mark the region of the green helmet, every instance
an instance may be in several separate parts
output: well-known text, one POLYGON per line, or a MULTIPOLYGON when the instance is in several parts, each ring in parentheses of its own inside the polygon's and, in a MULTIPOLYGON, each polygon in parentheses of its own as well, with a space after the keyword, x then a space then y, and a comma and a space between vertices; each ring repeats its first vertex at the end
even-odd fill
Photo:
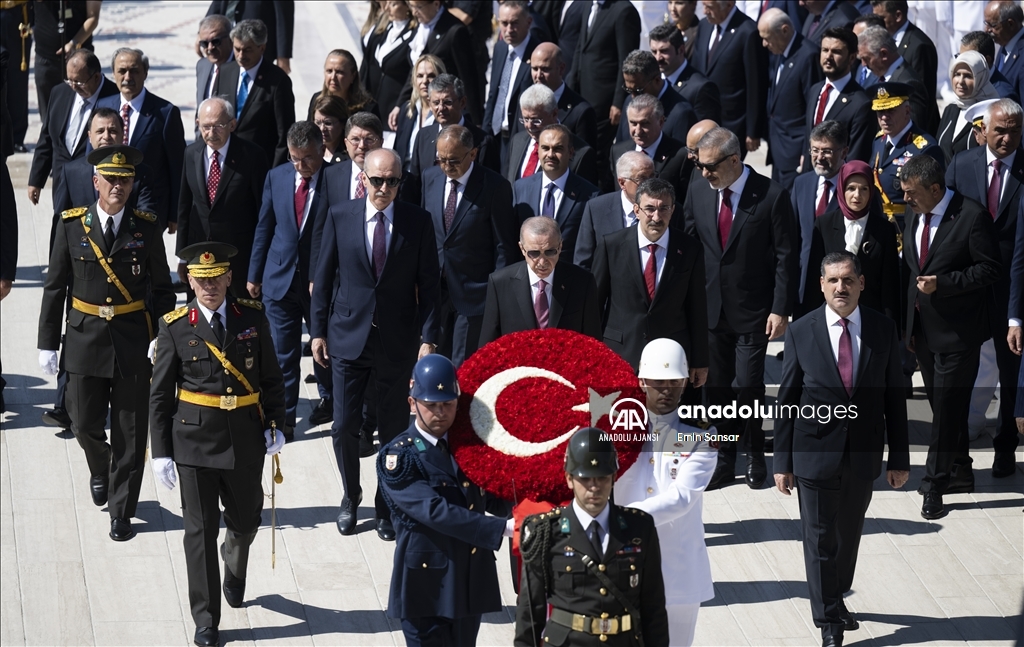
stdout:
POLYGON ((587 427, 579 430, 573 434, 566 448, 565 471, 573 476, 580 478, 592 478, 613 475, 617 473, 619 464, 615 447, 611 440, 604 438, 606 434, 603 430, 592 427, 587 427))

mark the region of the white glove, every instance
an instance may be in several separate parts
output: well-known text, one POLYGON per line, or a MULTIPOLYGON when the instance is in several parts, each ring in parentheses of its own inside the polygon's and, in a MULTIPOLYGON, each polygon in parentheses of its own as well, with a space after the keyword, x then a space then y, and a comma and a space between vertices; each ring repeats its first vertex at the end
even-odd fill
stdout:
POLYGON ((171 490, 175 487, 177 479, 175 469, 175 464, 172 458, 166 457, 157 458, 155 456, 152 460, 152 465, 157 481, 167 489, 171 490))
POLYGON ((511 518, 507 520, 505 528, 502 534, 503 537, 512 538, 514 535, 514 529, 515 519, 511 518))
POLYGON ((156 337, 150 342, 147 353, 147 356, 151 363, 154 363, 156 350, 157 341, 156 337))
POLYGON ((56 375, 58 371, 58 360, 56 351, 48 350, 39 350, 39 359, 38 359, 40 368, 45 375, 56 375))
POLYGON ((273 441, 271 435, 271 430, 268 429, 264 432, 267 450, 267 455, 271 456, 279 453, 285 444, 284 434, 279 429, 277 432, 276 437, 273 441))

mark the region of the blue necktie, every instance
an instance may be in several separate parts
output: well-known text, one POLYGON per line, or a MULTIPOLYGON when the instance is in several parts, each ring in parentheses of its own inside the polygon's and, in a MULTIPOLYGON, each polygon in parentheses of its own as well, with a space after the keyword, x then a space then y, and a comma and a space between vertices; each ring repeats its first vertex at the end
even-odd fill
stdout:
POLYGON ((554 190, 556 186, 554 182, 548 183, 546 194, 543 202, 542 213, 539 215, 555 218, 555 201, 554 190))
POLYGON ((236 105, 236 119, 240 118, 240 116, 249 93, 248 87, 249 81, 249 77, 247 72, 243 72, 240 86, 238 91, 236 105))
POLYGON ((510 88, 511 78, 511 73, 514 62, 515 54, 514 50, 510 50, 503 67, 499 85, 498 95, 494 109, 492 120, 492 131, 495 136, 500 135, 502 124, 505 118, 506 110, 505 105, 510 88))

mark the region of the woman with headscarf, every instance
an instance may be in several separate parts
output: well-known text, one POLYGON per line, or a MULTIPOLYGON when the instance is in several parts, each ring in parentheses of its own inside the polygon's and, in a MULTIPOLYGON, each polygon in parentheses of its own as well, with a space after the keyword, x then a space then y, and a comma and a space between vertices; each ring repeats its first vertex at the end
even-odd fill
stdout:
POLYGON ((883 214, 878 190, 874 183, 872 168, 867 163, 858 160, 845 163, 839 172, 837 201, 839 208, 822 214, 814 223, 809 261, 805 300, 814 299, 809 304, 813 309, 825 301, 821 289, 815 290, 811 287, 819 282, 821 260, 830 252, 845 250, 855 254, 860 261, 865 285, 860 297, 860 305, 875 309, 898 322, 902 321, 900 270, 896 227, 883 214))
POLYGON ((954 94, 954 101, 947 105, 940 119, 938 142, 945 155, 947 166, 956 153, 975 147, 977 143, 972 135, 972 125, 966 120, 965 112, 976 103, 999 98, 998 92, 990 81, 990 73, 985 58, 977 51, 966 51, 954 58, 949 67, 949 76, 954 94))

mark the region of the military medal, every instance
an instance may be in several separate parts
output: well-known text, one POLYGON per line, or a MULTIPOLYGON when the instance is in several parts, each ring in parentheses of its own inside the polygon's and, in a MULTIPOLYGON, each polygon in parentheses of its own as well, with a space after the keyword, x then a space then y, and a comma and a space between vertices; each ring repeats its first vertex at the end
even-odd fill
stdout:
POLYGON ((245 360, 245 366, 247 370, 251 370, 253 368, 254 364, 254 358, 252 357, 246 357, 245 360))
POLYGON ((640 537, 635 537, 631 540, 634 545, 638 546, 640 545, 642 541, 640 537))
POLYGON ((630 575, 630 584, 631 588, 636 588, 639 583, 639 573, 634 573, 630 575))
POLYGON ((566 546, 564 549, 564 556, 567 557, 573 557, 575 554, 575 550, 570 546, 566 546))
POLYGON ((198 346, 198 340, 193 340, 195 339, 188 341, 188 345, 192 347, 198 346))
POLYGON ((385 466, 387 470, 392 471, 397 468, 397 460, 398 456, 394 454, 387 454, 385 462, 385 466))
POLYGON ((132 266, 132 274, 135 276, 139 276, 141 272, 141 266, 138 264, 136 264, 132 266))

